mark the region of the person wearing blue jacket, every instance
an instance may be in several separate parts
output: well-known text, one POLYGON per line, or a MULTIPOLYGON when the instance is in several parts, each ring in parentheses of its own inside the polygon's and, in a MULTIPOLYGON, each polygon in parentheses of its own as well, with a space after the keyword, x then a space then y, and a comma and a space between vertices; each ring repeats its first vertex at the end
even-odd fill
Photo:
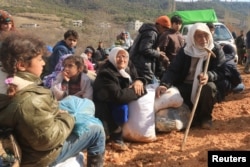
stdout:
POLYGON ((60 57, 67 54, 74 54, 75 52, 75 47, 76 47, 79 36, 77 32, 74 30, 69 30, 64 33, 64 39, 56 43, 56 44, 53 48, 53 52, 49 58, 49 59, 47 63, 49 63, 49 74, 53 72, 55 67, 58 62, 60 57))

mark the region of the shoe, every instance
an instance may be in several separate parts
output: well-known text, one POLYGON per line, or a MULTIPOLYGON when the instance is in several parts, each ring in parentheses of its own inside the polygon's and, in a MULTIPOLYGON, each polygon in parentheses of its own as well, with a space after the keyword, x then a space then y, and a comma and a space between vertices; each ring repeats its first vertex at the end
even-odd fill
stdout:
POLYGON ((212 121, 210 120, 206 121, 205 121, 201 124, 201 128, 204 129, 210 130, 212 127, 212 121))
POLYGON ((111 147, 116 151, 124 151, 128 150, 128 148, 125 143, 121 140, 116 140, 111 142, 111 147))
POLYGON ((249 74, 250 74, 250 71, 246 69, 245 68, 244 73, 249 74))
POLYGON ((245 90, 245 85, 242 83, 239 84, 231 90, 233 91, 231 92, 235 93, 239 93, 245 90))

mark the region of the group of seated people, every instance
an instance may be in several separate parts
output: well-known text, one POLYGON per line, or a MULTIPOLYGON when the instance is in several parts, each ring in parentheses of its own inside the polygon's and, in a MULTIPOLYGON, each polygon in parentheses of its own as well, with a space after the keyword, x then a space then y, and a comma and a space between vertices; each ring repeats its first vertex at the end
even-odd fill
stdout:
MULTIPOLYGON (((112 148, 118 151, 124 151, 128 149, 123 140, 123 125, 129 120, 128 104, 139 99, 148 94, 146 79, 138 75, 135 66, 131 63, 129 53, 123 47, 114 47, 97 71, 88 70, 88 61, 87 53, 79 55, 75 54, 73 50, 60 56, 48 58, 48 63, 52 63, 49 74, 41 78, 45 64, 43 57, 46 53, 46 47, 43 41, 31 36, 13 33, 3 40, 0 53, 2 83, 0 89, 0 127, 12 127, 22 151, 22 166, 54 166, 62 162, 84 150, 87 150, 87 166, 103 166, 104 151, 107 138, 112 144, 112 148), (60 106, 66 98, 71 96, 81 98, 80 103, 92 102, 95 109, 93 119, 86 111, 86 122, 90 121, 87 127, 78 127, 85 129, 79 134, 72 133, 78 121, 76 112, 69 112, 60 106), (94 116, 101 120, 101 124, 93 122, 94 116)), ((232 78, 233 65, 227 64, 226 58, 222 48, 214 44, 211 33, 205 24, 197 23, 192 28, 187 38, 187 43, 179 52, 166 71, 155 89, 155 98, 160 98, 170 87, 176 87, 187 105, 192 109, 198 86, 203 85, 194 119, 193 125, 208 129, 212 127, 212 112, 214 104, 225 97, 229 93, 242 81, 240 77, 232 78), (207 73, 202 72, 204 63, 207 59, 208 54, 204 47, 214 52, 215 58, 211 57, 207 73)), ((78 36, 73 30, 65 33, 65 40, 59 43, 71 43, 73 49, 78 36)), ((59 52, 66 48, 59 47, 58 51, 54 47, 53 52, 59 52)), ((71 104, 75 109, 79 105, 78 101, 71 104)), ((87 109, 93 110, 93 106, 87 109)), ((226 51, 231 51, 225 47, 226 51)))

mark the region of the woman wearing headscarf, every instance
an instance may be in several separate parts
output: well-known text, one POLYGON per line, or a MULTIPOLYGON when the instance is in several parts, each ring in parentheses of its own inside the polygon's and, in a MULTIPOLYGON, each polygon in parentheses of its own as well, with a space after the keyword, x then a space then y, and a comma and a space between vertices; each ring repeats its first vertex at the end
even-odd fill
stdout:
POLYGON ((104 126, 106 134, 110 139, 112 143, 113 148, 118 151, 123 151, 127 150, 127 146, 124 143, 122 137, 122 127, 124 123, 128 121, 128 103, 139 98, 145 94, 146 90, 144 86, 146 85, 146 81, 142 78, 138 78, 136 71, 132 66, 129 61, 129 56, 128 52, 124 49, 120 47, 116 47, 111 50, 108 57, 108 60, 101 66, 93 85, 93 100, 95 104, 96 110, 96 115, 102 122, 104 126))
POLYGON ((4 32, 13 31, 15 30, 15 27, 14 23, 13 18, 7 11, 1 10, 0 11, 0 33, 4 32))
POLYGON ((186 44, 179 52, 176 57, 170 65, 168 69, 164 74, 161 80, 160 86, 156 89, 156 96, 158 97, 165 91, 172 86, 176 86, 179 90, 183 98, 185 103, 192 109, 195 99, 199 85, 203 85, 199 99, 198 104, 196 109, 192 126, 199 126, 205 129, 210 129, 212 126, 212 112, 214 105, 217 101, 219 91, 217 89, 215 82, 223 78, 223 73, 217 71, 221 71, 222 65, 225 61, 225 57, 221 47, 213 42, 212 34, 206 24, 202 23, 197 23, 192 26, 187 36, 186 44), (203 48, 206 48, 213 51, 216 57, 211 56, 209 64, 207 73, 203 73, 205 63, 208 58, 208 52, 203 48))

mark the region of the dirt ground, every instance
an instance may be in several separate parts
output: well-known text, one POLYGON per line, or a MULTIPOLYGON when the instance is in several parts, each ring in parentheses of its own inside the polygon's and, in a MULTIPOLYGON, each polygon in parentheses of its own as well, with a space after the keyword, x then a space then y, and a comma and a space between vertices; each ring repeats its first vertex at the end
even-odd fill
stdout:
POLYGON ((213 126, 211 130, 197 129, 190 129, 183 152, 181 150, 181 146, 185 132, 174 132, 162 134, 157 134, 157 141, 150 143, 142 144, 144 143, 127 143, 130 150, 123 152, 114 152, 109 145, 107 145, 105 157, 105 166, 108 167, 207 167, 207 154, 209 150, 250 150, 250 78, 250 74, 244 74, 242 71, 244 66, 239 66, 238 68, 242 75, 243 81, 246 87, 244 91, 240 93, 228 95, 224 101, 215 105, 213 112, 213 126))

